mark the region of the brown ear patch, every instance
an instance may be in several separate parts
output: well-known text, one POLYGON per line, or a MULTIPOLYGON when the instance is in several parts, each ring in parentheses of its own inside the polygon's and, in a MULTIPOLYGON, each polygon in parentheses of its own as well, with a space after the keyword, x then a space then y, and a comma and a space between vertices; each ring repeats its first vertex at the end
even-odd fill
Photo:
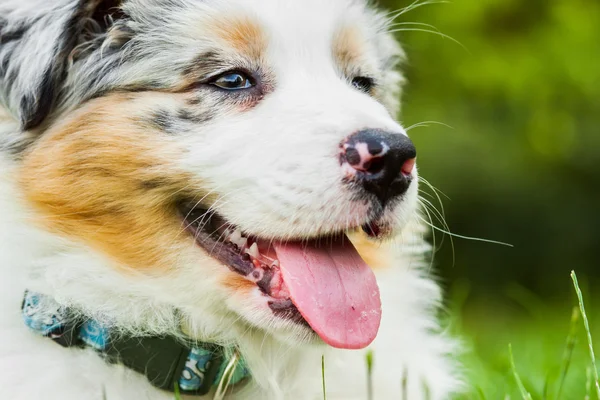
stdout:
POLYGON ((180 151, 169 136, 150 130, 147 124, 136 123, 131 116, 143 113, 147 103, 118 94, 92 101, 61 124, 50 129, 25 153, 20 171, 20 185, 26 198, 41 215, 36 219, 48 229, 82 242, 107 254, 121 265, 134 268, 168 268, 175 263, 181 246, 190 245, 190 241, 181 240, 184 231, 173 208, 173 194, 180 192, 191 180, 173 165, 180 151))

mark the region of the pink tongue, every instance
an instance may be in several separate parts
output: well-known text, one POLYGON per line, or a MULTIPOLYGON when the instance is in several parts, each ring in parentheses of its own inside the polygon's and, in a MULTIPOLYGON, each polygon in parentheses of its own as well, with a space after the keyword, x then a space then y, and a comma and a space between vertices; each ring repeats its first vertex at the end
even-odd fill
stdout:
POLYGON ((348 239, 334 241, 301 243, 290 242, 274 244, 284 281, 288 288, 291 299, 310 326, 326 343, 334 347, 348 349, 360 349, 369 345, 375 338, 379 328, 381 315, 381 307, 379 291, 373 272, 363 260, 348 239))

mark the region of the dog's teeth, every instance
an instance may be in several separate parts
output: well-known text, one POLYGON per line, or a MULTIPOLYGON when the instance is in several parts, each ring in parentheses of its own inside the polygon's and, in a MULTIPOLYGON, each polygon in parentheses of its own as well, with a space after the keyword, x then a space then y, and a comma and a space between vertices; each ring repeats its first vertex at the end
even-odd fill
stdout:
POLYGON ((237 244, 239 244, 238 243, 242 237, 241 232, 239 229, 237 229, 231 233, 229 237, 229 240, 234 243, 237 244))
POLYGON ((252 244, 249 249, 250 255, 254 257, 255 258, 259 258, 260 256, 260 254, 257 243, 256 242, 252 244))
POLYGON ((241 249, 244 250, 247 244, 248 239, 242 236, 241 232, 238 228, 237 230, 233 232, 229 238, 230 241, 235 244, 241 249))
POLYGON ((279 267, 280 265, 278 260, 274 260, 271 265, 273 267, 279 267))
POLYGON ((257 243, 256 242, 252 244, 249 249, 248 248, 245 252, 251 256, 251 257, 256 259, 260 257, 260 253, 258 249, 257 243))

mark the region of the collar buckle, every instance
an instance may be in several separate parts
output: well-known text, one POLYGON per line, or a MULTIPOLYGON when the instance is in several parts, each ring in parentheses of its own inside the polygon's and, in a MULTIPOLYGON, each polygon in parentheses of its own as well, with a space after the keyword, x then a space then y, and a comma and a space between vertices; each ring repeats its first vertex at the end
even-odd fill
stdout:
POLYGON ((190 363, 188 357, 192 350, 172 337, 135 337, 133 338, 120 338, 112 340, 105 351, 107 360, 112 363, 119 363, 145 375, 154 386, 162 390, 174 391, 177 384, 181 393, 187 395, 198 396, 207 394, 211 389, 213 382, 216 377, 223 358, 217 348, 211 349, 210 358, 205 365, 205 369, 198 369, 196 374, 201 379, 200 386, 196 386, 193 390, 188 390, 180 384, 180 378, 186 375, 185 371, 190 363))

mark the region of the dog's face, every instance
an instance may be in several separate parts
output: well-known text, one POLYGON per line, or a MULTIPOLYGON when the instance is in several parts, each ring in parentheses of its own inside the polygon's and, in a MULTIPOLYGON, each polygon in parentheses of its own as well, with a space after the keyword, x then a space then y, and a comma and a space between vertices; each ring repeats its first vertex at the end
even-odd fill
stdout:
POLYGON ((0 31, 5 37, 21 25, 22 35, 0 47, 0 60, 11 52, 0 71, 4 103, 24 125, 19 181, 26 199, 43 217, 45 228, 75 240, 106 256, 123 275, 140 272, 161 288, 154 296, 187 313, 201 314, 216 331, 242 330, 250 326, 292 340, 321 338, 335 347, 364 348, 376 335, 380 314, 379 296, 373 275, 347 238, 362 229, 368 236, 385 238, 400 230, 414 216, 417 200, 416 152, 402 128, 394 120, 401 77, 394 69, 401 52, 386 31, 385 19, 360 1, 127 0, 82 2, 62 0, 42 11, 46 17, 20 19, 20 13, 9 14, 0 31), (42 48, 36 66, 26 57, 37 48, 42 48))

